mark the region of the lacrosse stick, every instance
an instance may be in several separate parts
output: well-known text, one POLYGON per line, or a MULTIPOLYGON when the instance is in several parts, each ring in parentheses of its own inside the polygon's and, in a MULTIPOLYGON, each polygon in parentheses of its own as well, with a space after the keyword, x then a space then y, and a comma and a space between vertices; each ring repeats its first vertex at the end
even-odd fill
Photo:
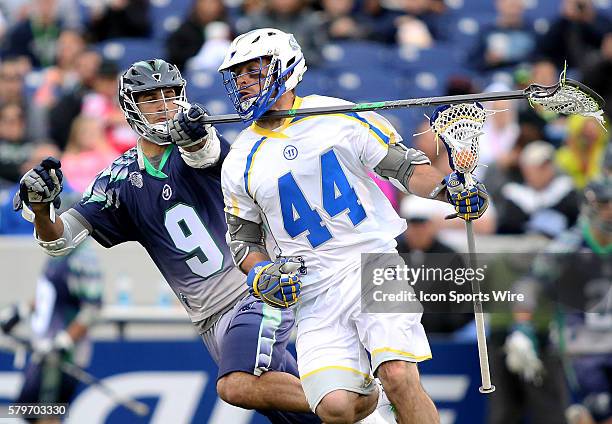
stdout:
MULTIPOLYGON (((463 174, 465 181, 465 189, 474 187, 474 181, 471 174, 478 163, 479 153, 479 138, 483 134, 482 128, 488 113, 480 105, 472 103, 452 105, 440 111, 432 118, 431 127, 436 137, 442 139, 449 151, 449 155, 452 160, 454 170, 463 174)), ((479 389, 481 393, 491 393, 496 389, 491 383, 482 303, 480 299, 480 285, 477 279, 471 278, 472 293, 475 294, 473 302, 477 335, 477 340, 482 384, 479 389)), ((476 253, 472 221, 466 220, 466 230, 467 236, 469 265, 471 269, 476 269, 476 253)))
MULTIPOLYGON (((563 73, 560 81, 552 86, 545 86, 533 84, 522 90, 424 98, 389 101, 383 101, 345 105, 272 111, 266 113, 260 119, 272 119, 301 116, 357 112, 416 107, 422 107, 502 100, 527 99, 532 106, 539 105, 554 112, 567 115, 575 114, 594 117, 603 124, 603 113, 602 109, 605 104, 604 100, 595 92, 580 82, 565 78, 563 73)), ((217 124, 243 122, 238 114, 228 114, 226 115, 208 116, 203 119, 203 124, 217 124)))
MULTIPOLYGON (((113 390, 98 379, 77 365, 67 362, 62 361, 60 364, 60 369, 67 374, 86 385, 95 387, 104 393, 117 404, 121 405, 139 416, 145 416, 149 414, 149 409, 147 405, 139 401, 119 395, 113 390)), ((11 334, 3 334, 11 343, 10 351, 17 353, 24 350, 32 352, 32 347, 30 342, 11 334)))

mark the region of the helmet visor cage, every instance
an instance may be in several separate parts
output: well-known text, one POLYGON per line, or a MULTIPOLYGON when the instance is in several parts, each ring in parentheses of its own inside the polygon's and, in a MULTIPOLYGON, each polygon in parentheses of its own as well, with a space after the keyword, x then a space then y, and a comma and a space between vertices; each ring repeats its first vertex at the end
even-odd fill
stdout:
POLYGON ((174 103, 175 100, 182 101, 186 101, 185 94, 185 86, 178 86, 162 87, 144 91, 126 93, 124 96, 125 114, 133 129, 141 136, 158 144, 170 144, 170 136, 167 122, 173 118, 175 113, 179 111, 180 107, 174 103), (146 92, 160 92, 160 98, 141 101, 136 100, 146 92), (163 103, 163 109, 150 108, 151 110, 147 111, 149 105, 155 103, 163 103), (169 96, 163 91, 168 88, 173 89, 175 95, 169 96), (163 120, 158 118, 163 117, 163 120))
POLYGON ((263 64, 264 57, 260 57, 258 69, 248 70, 240 74, 236 74, 233 70, 225 70, 222 72, 226 91, 236 111, 243 119, 246 122, 256 119, 268 109, 263 110, 277 86, 279 79, 279 70, 277 58, 273 58, 268 65, 263 64), (251 83, 247 85, 239 86, 238 80, 245 77, 249 82, 255 75, 255 82, 251 83), (249 88, 256 86, 258 93, 249 94, 249 88))
POLYGON ((259 63, 258 69, 256 69, 237 74, 231 70, 226 70, 222 71, 225 88, 236 111, 242 118, 244 122, 249 122, 257 119, 265 113, 279 97, 285 93, 285 81, 288 76, 293 70, 297 62, 292 63, 286 70, 281 73, 281 68, 279 60, 277 56, 273 56, 268 66, 263 64, 264 57, 258 57, 259 63), (238 80, 245 77, 249 78, 250 75, 256 75, 256 81, 247 85, 239 86, 238 80), (249 94, 246 90, 256 85, 258 89, 258 94, 249 94))

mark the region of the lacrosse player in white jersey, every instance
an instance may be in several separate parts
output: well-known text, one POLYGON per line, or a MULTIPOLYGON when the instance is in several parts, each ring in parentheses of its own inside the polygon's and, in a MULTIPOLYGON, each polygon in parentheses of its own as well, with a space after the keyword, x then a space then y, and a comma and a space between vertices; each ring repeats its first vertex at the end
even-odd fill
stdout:
POLYGON ((353 423, 369 415, 376 407, 379 394, 373 376, 380 379, 400 423, 438 423, 439 419, 435 406, 421 386, 416 363, 432 357, 420 313, 363 313, 360 308, 360 253, 396 253, 395 237, 407 228, 367 172, 372 170, 404 191, 453 203, 461 219, 478 219, 487 208, 488 197, 482 185, 466 190, 461 176, 454 173, 445 177, 432 167, 428 158, 420 151, 404 147, 400 136, 387 120, 375 113, 343 113, 273 120, 259 119, 266 111, 349 104, 345 100, 315 95, 300 98, 293 92, 306 70, 305 59, 293 35, 266 27, 243 34, 234 40, 219 70, 224 76, 224 83, 236 110, 250 126, 240 133, 222 166, 222 182, 230 247, 235 263, 248 275, 247 282, 253 292, 267 303, 283 308, 296 305, 298 369, 310 408, 326 423, 353 423), (266 236, 276 244, 277 258, 269 258, 264 246, 264 222, 266 236), (297 257, 304 265, 300 271, 291 272, 284 265, 297 257), (300 299, 294 294, 301 285, 300 299))

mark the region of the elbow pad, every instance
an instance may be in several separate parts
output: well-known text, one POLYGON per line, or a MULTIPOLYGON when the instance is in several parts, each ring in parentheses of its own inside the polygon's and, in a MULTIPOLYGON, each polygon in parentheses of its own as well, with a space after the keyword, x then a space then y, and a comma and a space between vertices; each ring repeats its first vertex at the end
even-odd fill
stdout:
POLYGON ((59 216, 64 225, 64 230, 61 237, 52 241, 46 241, 39 239, 37 233, 33 233, 40 247, 44 249, 47 254, 54 257, 67 255, 79 245, 89 234, 89 229, 83 225, 80 220, 68 211, 59 216))
POLYGON ((409 181, 414 171, 415 166, 432 163, 422 151, 415 149, 406 147, 400 143, 389 145, 388 153, 373 170, 384 179, 389 181, 397 188, 403 192, 409 193, 409 181))
POLYGON ((249 221, 228 213, 226 213, 226 219, 228 226, 228 245, 235 265, 239 266, 250 253, 259 252, 268 255, 264 241, 264 235, 260 224, 249 221))

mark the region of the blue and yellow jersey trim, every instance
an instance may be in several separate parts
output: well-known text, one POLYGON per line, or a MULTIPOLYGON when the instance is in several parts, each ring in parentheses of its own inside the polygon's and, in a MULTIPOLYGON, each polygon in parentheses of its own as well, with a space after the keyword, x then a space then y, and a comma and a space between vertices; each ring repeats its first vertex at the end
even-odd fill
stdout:
POLYGON ((250 188, 250 177, 252 170, 254 161, 262 146, 268 138, 264 136, 255 143, 252 148, 247 158, 246 163, 244 174, 244 187, 246 192, 249 196, 253 197, 250 188))
MULTIPOLYGON (((273 130, 267 129, 260 126, 255 122, 251 125, 250 129, 257 134, 265 137, 272 138, 290 138, 283 131, 288 127, 294 122, 296 118, 285 118, 281 126, 273 130)), ((296 96, 292 105, 291 109, 298 109, 302 106, 303 99, 302 97, 296 96)))
MULTIPOLYGON (((290 137, 283 132, 288 128, 296 124, 311 119, 318 118, 322 115, 314 115, 312 116, 306 116, 290 118, 286 118, 281 126, 274 130, 267 129, 260 126, 255 122, 251 125, 250 129, 255 133, 262 136, 253 146, 247 158, 244 174, 244 185, 246 193, 252 197, 250 186, 250 178, 255 158, 267 139, 273 138, 280 139, 285 139, 290 137)), ((330 114, 328 116, 340 117, 346 119, 350 119, 357 122, 361 125, 368 129, 370 133, 383 147, 387 147, 391 144, 395 144, 395 137, 393 131, 384 123, 374 118, 368 119, 354 112, 330 114)), ((304 99, 296 95, 292 109, 299 109, 304 99)))

